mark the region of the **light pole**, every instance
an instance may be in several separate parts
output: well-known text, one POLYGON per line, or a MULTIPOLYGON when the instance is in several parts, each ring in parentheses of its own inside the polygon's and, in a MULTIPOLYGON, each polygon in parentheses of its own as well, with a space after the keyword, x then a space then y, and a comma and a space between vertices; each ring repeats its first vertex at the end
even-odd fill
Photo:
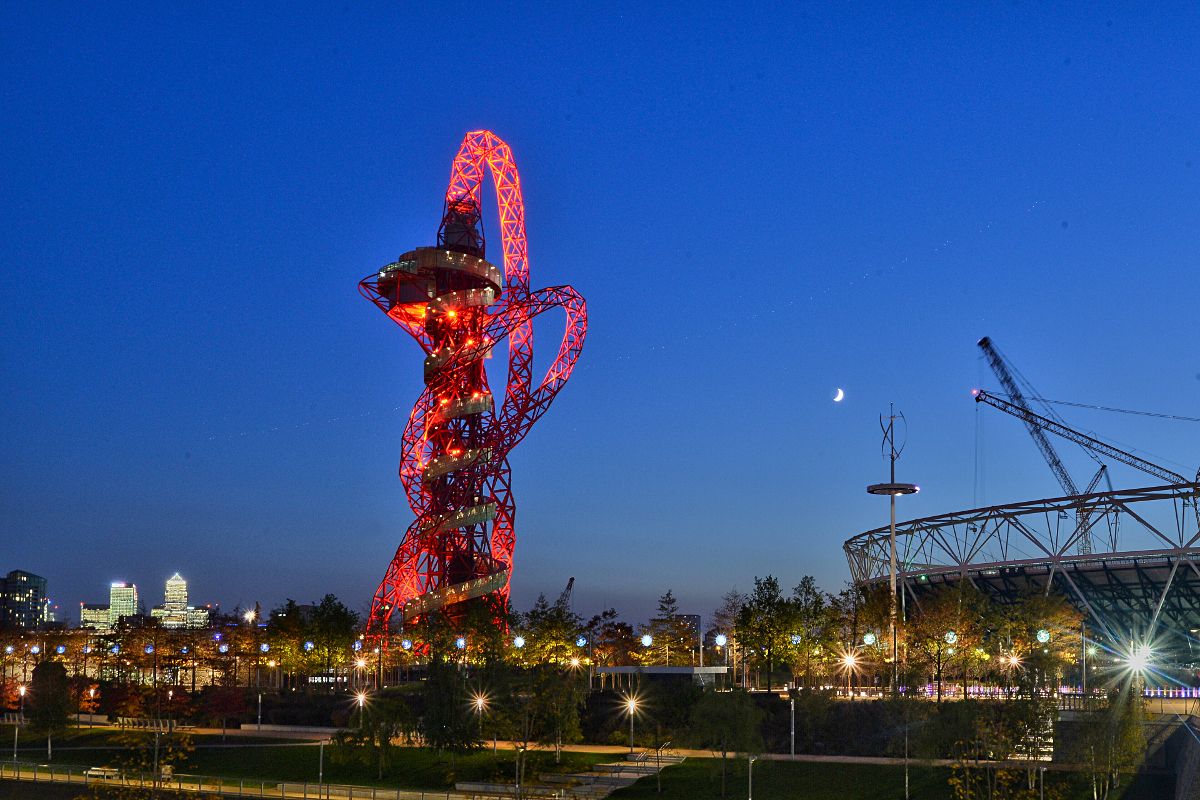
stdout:
MULTIPOLYGON (((319 788, 323 783, 323 753, 326 740, 322 739, 319 744, 319 761, 318 784, 319 788)), ((318 794, 320 794, 319 790, 318 794)))
POLYGON ((359 712, 359 730, 362 731, 364 723, 364 711, 363 711, 366 699, 366 693, 363 691, 359 691, 356 695, 356 701, 359 712))
POLYGON ((756 757, 751 755, 752 756, 748 756, 748 800, 752 800, 753 796, 752 791, 752 787, 753 763, 757 760, 756 757))
POLYGON ((487 699, 485 695, 481 694, 474 695, 473 702, 478 718, 478 726, 479 736, 482 741, 482 716, 487 704, 487 699))
POLYGON ((795 756, 795 699, 794 695, 790 699, 790 754, 793 759, 795 756))
POLYGON ((257 729, 259 733, 261 733, 262 705, 262 701, 263 695, 260 691, 257 696, 257 729))
POLYGON ((896 414, 894 406, 890 406, 889 414, 886 419, 881 414, 880 423, 884 433, 883 446, 888 452, 890 467, 889 483, 869 485, 867 489, 868 493, 874 495, 887 495, 890 500, 889 555, 889 586, 890 590, 889 617, 889 625, 891 638, 892 664, 891 688, 894 695, 898 685, 897 599, 896 500, 896 496, 914 494, 919 491, 919 487, 909 483, 897 483, 895 479, 895 464, 903 449, 905 443, 896 446, 894 424, 897 419, 904 420, 903 414, 896 414))
POLYGON ((629 746, 631 754, 634 750, 634 718, 637 707, 637 700, 632 696, 627 696, 625 703, 627 713, 629 717, 629 746))

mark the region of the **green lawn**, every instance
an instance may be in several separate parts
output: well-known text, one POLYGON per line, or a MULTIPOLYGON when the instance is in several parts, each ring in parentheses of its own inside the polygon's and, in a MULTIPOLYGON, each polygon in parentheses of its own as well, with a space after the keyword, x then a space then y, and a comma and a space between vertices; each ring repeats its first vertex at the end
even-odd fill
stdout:
MULTIPOLYGON (((768 761, 756 761, 753 770, 753 795, 756 800, 901 800, 904 796, 904 772, 902 767, 869 765, 768 761)), ((657 794, 654 776, 643 778, 634 785, 610 795, 615 800, 721 800, 720 759, 689 759, 682 764, 665 769, 662 775, 662 794, 657 794)), ((947 768, 910 768, 910 797, 916 800, 952 800, 953 796, 948 783, 950 772, 947 768)), ((1158 800, 1172 795, 1173 784, 1169 778, 1148 777, 1140 779, 1116 796, 1125 800, 1158 800)), ((1078 777, 1066 773, 1046 772, 1046 784, 1048 796, 1053 787, 1062 786, 1069 800, 1091 800, 1090 788, 1078 777)), ((731 760, 727 777, 726 800, 740 800, 748 795, 746 760, 731 760)))
MULTIPOLYGON (((753 769, 753 796, 757 800, 897 800, 904 797, 903 768, 886 766, 767 761, 755 761, 753 769)), ((689 759, 682 764, 665 769, 662 774, 662 794, 657 794, 654 777, 644 778, 634 785, 610 795, 615 800, 633 800, 637 798, 654 798, 658 800, 702 800, 721 798, 721 759, 689 759)), ((910 797, 922 800, 951 800, 952 796, 947 783, 948 770, 912 768, 910 772, 910 797)), ((747 767, 745 759, 730 759, 728 763, 726 799, 739 800, 747 796, 747 767)))
MULTIPOLYGON (((432 791, 453 788, 455 781, 483 781, 512 782, 514 764, 512 752, 501 750, 496 756, 488 749, 453 757, 423 748, 397 748, 391 763, 385 768, 383 780, 378 780, 375 766, 362 763, 337 763, 332 746, 325 747, 324 773, 326 782, 432 791)), ((290 744, 279 746, 218 746, 211 739, 195 749, 186 765, 177 766, 176 773, 260 782, 317 782, 319 749, 316 745, 290 744)), ((540 772, 563 772, 587 770, 594 763, 612 760, 610 755, 563 752, 561 765, 555 765, 553 752, 539 751, 528 755, 525 780, 530 780, 540 772)), ((122 751, 107 747, 56 751, 54 763, 86 766, 117 765, 122 763, 122 751)), ((241 745, 242 741, 230 739, 229 745, 241 745)), ((31 754, 25 753, 22 759, 31 760, 31 754)))

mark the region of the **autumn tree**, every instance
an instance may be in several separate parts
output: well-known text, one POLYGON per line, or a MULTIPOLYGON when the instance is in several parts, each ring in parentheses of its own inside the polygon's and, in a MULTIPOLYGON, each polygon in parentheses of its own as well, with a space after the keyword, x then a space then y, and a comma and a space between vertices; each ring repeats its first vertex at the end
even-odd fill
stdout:
POLYGON ((47 759, 52 757, 52 737, 68 729, 72 703, 66 668, 58 661, 43 661, 33 669, 31 682, 28 693, 27 704, 29 715, 29 732, 37 736, 45 736, 47 744, 47 759))
POLYGON ((594 662, 599 665, 631 665, 638 647, 636 635, 631 625, 620 620, 618 613, 614 608, 608 608, 588 620, 585 626, 585 633, 589 640, 590 653, 594 662))

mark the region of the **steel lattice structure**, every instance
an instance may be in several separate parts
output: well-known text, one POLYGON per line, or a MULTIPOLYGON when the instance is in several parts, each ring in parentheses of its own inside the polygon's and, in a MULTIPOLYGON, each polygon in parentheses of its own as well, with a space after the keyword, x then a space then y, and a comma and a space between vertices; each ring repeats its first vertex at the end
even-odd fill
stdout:
MULTIPOLYGON (((918 606, 930 588, 965 580, 1001 600, 1011 600, 1022 592, 1059 590, 1088 616, 1088 628, 1116 643, 1157 638, 1181 657, 1200 658, 1200 558, 1200 483, 1192 482, 1145 488, 1094 493, 966 510, 898 523, 896 530, 903 598, 918 606), (1086 537, 1096 540, 1095 552, 1078 553, 1078 543, 1086 537)), ((889 528, 883 527, 859 534, 845 542, 844 549, 854 581, 861 585, 886 585, 889 572, 889 528)))
POLYGON ((507 601, 515 544, 515 506, 511 488, 508 454, 549 406, 572 373, 584 345, 587 323, 585 300, 570 285, 530 291, 528 254, 520 180, 510 147, 491 131, 479 130, 465 135, 453 164, 437 246, 416 248, 359 283, 360 291, 417 341, 425 353, 425 388, 415 403, 402 437, 400 476, 414 518, 373 599, 367 630, 374 635, 387 635, 397 611, 406 622, 426 612, 494 593, 507 601), (554 360, 539 383, 533 382, 533 318, 555 307, 566 311, 566 330, 554 360), (496 191, 503 255, 503 270, 487 262, 481 216, 481 192, 485 171, 490 172, 496 191), (498 409, 483 362, 506 338, 508 342, 507 383, 498 409))

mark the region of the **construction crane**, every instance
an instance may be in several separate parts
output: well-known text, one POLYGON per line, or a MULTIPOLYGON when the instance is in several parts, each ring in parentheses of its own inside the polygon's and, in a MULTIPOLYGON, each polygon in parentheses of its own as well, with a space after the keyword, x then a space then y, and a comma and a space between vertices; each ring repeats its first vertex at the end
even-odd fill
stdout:
MULTIPOLYGON (((1046 415, 1034 412, 1018 384, 1019 372, 1005 360, 987 336, 977 342, 1008 395, 1007 400, 977 389, 973 393, 977 402, 983 402, 1020 419, 1025 425, 1067 496, 1076 496, 1080 494, 1073 480, 1045 434, 1052 433, 1080 445, 1101 466, 1082 494, 1087 495, 1094 491, 1102 478, 1107 480, 1111 491, 1107 467, 1098 457, 1104 456, 1132 467, 1173 485, 1200 484, 1200 469, 1192 482, 1180 474, 1073 429, 1055 412, 1039 398, 1025 379, 1020 378, 1046 409, 1046 415)), ((1077 530, 1082 531, 1079 543, 1079 553, 1090 554, 1092 550, 1088 509, 1080 507, 1077 530)), ((1194 510, 1200 525, 1200 500, 1192 499, 1194 510)))
POLYGON ((1190 484, 1189 479, 1171 470, 1153 463, 1075 430, 1062 423, 1044 417, 1032 411, 1027 407, 1002 399, 983 390, 977 389, 972 391, 976 402, 983 402, 1022 420, 1030 430, 1036 429, 1041 438, 1045 438, 1043 431, 1052 433, 1080 445, 1091 452, 1125 464, 1162 480, 1170 484, 1190 484))
POLYGON ((569 609, 571 596, 572 595, 575 578, 571 575, 563 591, 560 595, 556 603, 556 606, 569 609))
MULTIPOLYGON (((1011 401, 1010 405, 1029 415, 1013 413, 1024 422, 1027 429, 1048 465, 1056 477, 1066 496, 1074 496, 1080 494, 1077 486, 1046 435, 1042 426, 1032 418, 1045 419, 1033 413, 1008 364, 993 345, 989 337, 983 337, 977 343, 1011 401)), ((985 401, 977 391, 976 396, 977 401, 985 401)))

